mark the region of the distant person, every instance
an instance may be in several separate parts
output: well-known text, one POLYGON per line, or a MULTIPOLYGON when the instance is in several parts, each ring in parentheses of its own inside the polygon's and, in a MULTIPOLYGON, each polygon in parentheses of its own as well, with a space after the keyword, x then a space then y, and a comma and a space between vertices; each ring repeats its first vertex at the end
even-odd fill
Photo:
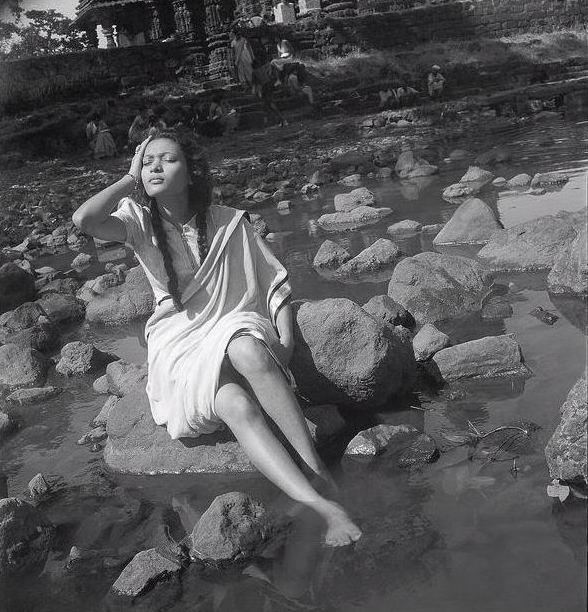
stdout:
POLYGON ((446 80, 440 71, 440 66, 436 65, 432 65, 432 70, 429 74, 427 79, 429 96, 433 99, 437 99, 442 96, 446 80))
POLYGON ((401 86, 400 86, 394 91, 394 95, 400 107, 407 105, 411 103, 415 100, 418 95, 418 91, 416 89, 409 85, 406 79, 401 86))
POLYGON ((147 118, 148 128, 147 132, 149 136, 152 132, 157 129, 162 129, 167 127, 165 122, 163 116, 166 110, 164 107, 158 107, 153 107, 148 109, 147 114, 147 118))
POLYGON ((277 44, 278 58, 274 58, 271 62, 276 74, 276 86, 284 86, 293 94, 301 93, 305 95, 310 105, 314 105, 314 94, 312 88, 307 84, 306 79, 307 75, 305 65, 295 60, 294 50, 291 44, 288 40, 284 39, 277 44))
POLYGON ((147 136, 149 126, 146 107, 140 107, 128 131, 128 144, 129 150, 134 151, 137 145, 141 143, 147 136))
POLYGON ((99 112, 95 110, 92 114, 86 126, 86 136, 89 146, 93 153, 94 159, 99 159, 113 157, 117 154, 117 150, 116 145, 109 128, 99 112))
POLYGON ((254 57, 252 48, 248 41, 241 33, 239 29, 233 29, 230 33, 231 45, 234 55, 235 68, 238 81, 247 88, 251 88, 252 84, 253 63, 254 57))

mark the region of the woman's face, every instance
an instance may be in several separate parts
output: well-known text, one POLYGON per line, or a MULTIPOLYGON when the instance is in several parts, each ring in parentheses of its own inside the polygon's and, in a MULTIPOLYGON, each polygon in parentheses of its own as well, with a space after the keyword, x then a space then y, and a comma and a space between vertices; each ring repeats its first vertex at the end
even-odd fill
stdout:
POLYGON ((183 152, 179 144, 173 140, 166 138, 161 138, 150 141, 144 152, 141 176, 147 196, 156 198, 162 196, 177 195, 185 191, 189 183, 189 175, 187 163, 183 152))

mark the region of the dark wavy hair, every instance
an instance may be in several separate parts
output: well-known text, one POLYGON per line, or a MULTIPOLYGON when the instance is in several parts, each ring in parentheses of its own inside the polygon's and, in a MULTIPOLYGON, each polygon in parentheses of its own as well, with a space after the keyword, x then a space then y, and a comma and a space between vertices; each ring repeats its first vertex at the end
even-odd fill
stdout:
MULTIPOLYGON (((186 130, 179 130, 171 128, 155 128, 150 131, 153 140, 162 139, 169 139, 177 143, 180 147, 186 160, 190 182, 188 186, 189 204, 195 215, 195 222, 197 233, 197 240, 200 263, 204 261, 209 249, 207 232, 206 213, 211 203, 212 191, 212 185, 208 162, 203 149, 196 142, 192 133, 186 130)), ((151 221, 158 248, 162 256, 165 270, 168 277, 167 287, 176 309, 180 311, 184 309, 181 299, 177 274, 174 267, 172 258, 156 199, 148 196, 140 180, 137 189, 140 203, 149 207, 151 214, 151 221)))

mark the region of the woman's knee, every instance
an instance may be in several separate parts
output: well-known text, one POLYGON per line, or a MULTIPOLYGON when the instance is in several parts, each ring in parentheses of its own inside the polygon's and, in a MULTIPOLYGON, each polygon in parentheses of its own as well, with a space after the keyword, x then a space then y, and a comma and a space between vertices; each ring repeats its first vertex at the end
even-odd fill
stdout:
POLYGON ((232 365, 239 373, 246 377, 253 375, 262 374, 268 371, 273 366, 272 359, 267 350, 259 341, 252 337, 242 336, 231 341, 227 350, 227 354, 232 365))
POLYGON ((254 424, 253 423, 258 419, 262 417, 259 407, 247 393, 237 385, 224 385, 217 393, 215 401, 215 409, 217 416, 223 420, 230 428, 254 424))

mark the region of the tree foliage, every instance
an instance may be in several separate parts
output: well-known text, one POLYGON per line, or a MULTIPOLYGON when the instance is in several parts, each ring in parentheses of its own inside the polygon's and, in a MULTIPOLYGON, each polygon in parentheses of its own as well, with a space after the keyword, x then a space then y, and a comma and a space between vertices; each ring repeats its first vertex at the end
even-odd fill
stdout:
POLYGON ((82 50, 88 47, 87 34, 72 27, 72 20, 54 9, 46 10, 30 10, 25 12, 26 22, 21 19, 22 10, 17 0, 12 5, 11 11, 16 20, 12 22, 0 21, 0 52, 4 57, 10 59, 32 56, 47 55, 82 50))

